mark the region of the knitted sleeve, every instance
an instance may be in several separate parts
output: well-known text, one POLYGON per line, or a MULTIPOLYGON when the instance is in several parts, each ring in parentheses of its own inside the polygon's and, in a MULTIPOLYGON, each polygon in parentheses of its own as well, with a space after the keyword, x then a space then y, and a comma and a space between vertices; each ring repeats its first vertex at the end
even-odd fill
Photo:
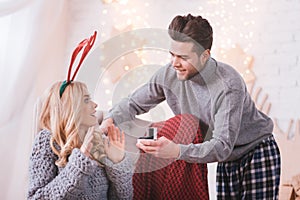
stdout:
POLYGON ((96 167, 96 163, 82 154, 79 149, 74 149, 71 154, 68 162, 66 166, 59 171, 58 167, 55 164, 57 157, 53 152, 50 146, 50 133, 47 131, 41 131, 38 135, 35 141, 30 159, 29 168, 29 188, 27 196, 28 199, 53 199, 57 200, 62 199, 67 199, 75 195, 79 195, 83 190, 83 186, 81 184, 86 181, 82 181, 88 178, 89 175, 92 174, 96 167))
POLYGON ((132 199, 133 197, 133 187, 132 182, 133 170, 133 166, 131 161, 129 157, 125 155, 124 159, 119 163, 115 164, 114 164, 108 159, 106 159, 106 164, 105 166, 108 177, 110 181, 109 192, 109 199, 132 199))

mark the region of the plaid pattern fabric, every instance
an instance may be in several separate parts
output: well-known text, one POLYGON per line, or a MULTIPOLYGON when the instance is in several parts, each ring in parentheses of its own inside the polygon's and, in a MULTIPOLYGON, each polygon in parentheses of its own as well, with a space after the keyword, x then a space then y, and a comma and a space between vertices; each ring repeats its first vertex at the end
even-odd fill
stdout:
MULTIPOLYGON (((207 176, 207 165, 198 163, 188 163, 182 160, 161 159, 141 152, 141 155, 136 165, 136 172, 133 177, 134 195, 133 199, 140 200, 159 200, 163 199, 182 200, 188 199, 189 200, 204 200, 209 199, 207 176)), ((187 144, 192 143, 202 143, 204 137, 201 133, 206 133, 208 127, 204 125, 200 125, 199 120, 192 115, 188 114, 178 115, 164 122, 155 123, 150 126, 158 128, 158 137, 164 136, 169 139, 172 140, 176 143, 187 144)))
POLYGON ((269 200, 273 200, 278 199, 278 194, 280 178, 280 153, 277 145, 272 135, 260 143, 255 149, 244 156, 244 157, 237 161, 219 163, 217 167, 217 198, 220 199, 232 199, 232 200, 236 199, 240 200, 242 199, 269 200))

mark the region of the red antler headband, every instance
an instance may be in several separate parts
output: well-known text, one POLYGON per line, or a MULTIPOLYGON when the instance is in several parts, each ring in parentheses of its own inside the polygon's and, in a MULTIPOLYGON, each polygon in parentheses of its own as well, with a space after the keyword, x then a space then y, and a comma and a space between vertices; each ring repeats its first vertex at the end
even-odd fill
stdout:
POLYGON ((72 55, 71 60, 69 67, 68 73, 67 80, 63 81, 62 85, 60 86, 60 90, 59 93, 61 98, 63 93, 64 92, 66 87, 73 81, 84 59, 92 47, 94 43, 96 38, 97 33, 95 30, 94 34, 89 39, 85 39, 79 43, 75 50, 74 50, 72 55), (70 80, 71 75, 72 67, 75 60, 78 54, 83 48, 84 46, 84 49, 82 55, 75 71, 71 79, 70 80))

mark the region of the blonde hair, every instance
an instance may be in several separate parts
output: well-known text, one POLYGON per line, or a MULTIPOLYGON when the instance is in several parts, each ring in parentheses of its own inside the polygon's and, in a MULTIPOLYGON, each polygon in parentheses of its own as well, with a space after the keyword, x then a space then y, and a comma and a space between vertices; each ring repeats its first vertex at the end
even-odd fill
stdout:
POLYGON ((51 150, 59 157, 55 164, 60 167, 64 167, 68 161, 68 157, 71 153, 74 148, 80 148, 82 144, 84 138, 79 138, 79 127, 81 119, 80 113, 84 96, 84 91, 88 91, 87 90, 86 84, 76 81, 69 84, 66 88, 61 98, 59 93, 62 82, 58 82, 54 83, 47 93, 42 105, 40 117, 40 128, 49 130, 52 133, 50 141, 51 150), (59 145, 59 149, 57 146, 54 145, 59 145))

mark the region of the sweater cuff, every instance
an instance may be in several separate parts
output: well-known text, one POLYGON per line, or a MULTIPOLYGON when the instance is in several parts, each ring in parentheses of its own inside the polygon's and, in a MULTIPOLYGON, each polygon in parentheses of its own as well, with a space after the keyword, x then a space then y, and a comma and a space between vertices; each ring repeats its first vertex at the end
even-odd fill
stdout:
POLYGON ((89 175, 93 174, 97 166, 97 163, 93 160, 86 156, 77 148, 74 148, 69 158, 69 161, 71 165, 75 167, 74 171, 76 169, 85 174, 89 175))
POLYGON ((180 152, 178 157, 177 160, 185 160, 185 152, 188 150, 189 146, 190 145, 179 144, 180 148, 180 152))
POLYGON ((105 165, 107 170, 110 171, 118 171, 120 173, 133 173, 133 162, 125 153, 124 159, 118 163, 114 163, 110 160, 107 158, 105 158, 105 165))
POLYGON ((113 114, 111 112, 107 112, 109 113, 105 114, 103 120, 105 120, 109 118, 112 118, 114 121, 113 116, 113 114))

